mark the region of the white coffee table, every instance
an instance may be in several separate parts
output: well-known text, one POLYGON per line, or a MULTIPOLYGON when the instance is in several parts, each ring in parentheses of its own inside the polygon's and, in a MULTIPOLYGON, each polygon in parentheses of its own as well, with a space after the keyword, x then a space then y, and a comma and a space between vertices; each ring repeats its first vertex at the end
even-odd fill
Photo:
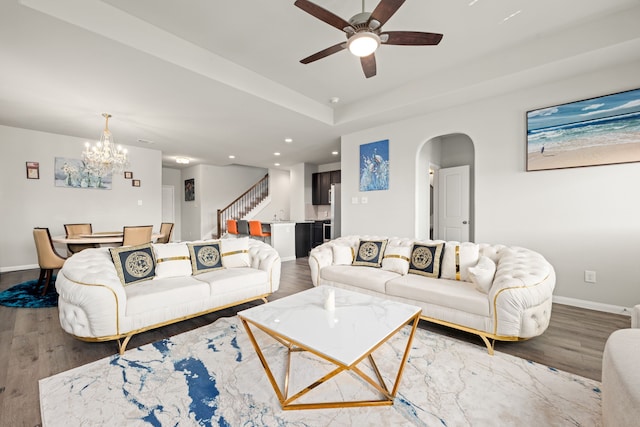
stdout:
POLYGON ((362 406, 392 405, 398 388, 421 312, 419 307, 328 286, 321 286, 239 312, 239 316, 259 357, 283 409, 311 409, 362 406), (352 371, 379 392, 381 398, 377 400, 367 400, 309 403, 292 403, 319 385, 344 371, 352 371), (308 351, 335 365, 335 369, 292 396, 288 396, 288 390, 292 352, 308 351), (398 371, 391 389, 386 386, 372 356, 373 352, 412 321, 413 323, 402 358, 398 363, 398 371), (254 335, 254 328, 259 329, 280 343, 288 349, 284 385, 282 390, 278 384, 254 335), (325 294, 330 288, 335 292, 335 311, 327 311, 324 307, 325 294), (377 381, 357 367, 364 359, 368 359, 375 374, 377 381))

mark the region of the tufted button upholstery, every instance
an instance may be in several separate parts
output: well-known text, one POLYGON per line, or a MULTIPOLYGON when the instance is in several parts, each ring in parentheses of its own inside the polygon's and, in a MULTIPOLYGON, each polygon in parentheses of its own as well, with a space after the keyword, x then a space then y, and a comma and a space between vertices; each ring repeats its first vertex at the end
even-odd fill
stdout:
MULTIPOLYGON (((486 256, 496 263, 496 272, 488 294, 481 294, 488 314, 485 318, 477 313, 482 312, 477 305, 463 307, 471 301, 477 301, 480 292, 463 283, 444 279, 439 279, 430 285, 424 280, 413 277, 409 279, 395 279, 387 282, 385 293, 375 292, 378 296, 384 296, 422 306, 424 316, 479 331, 502 339, 529 338, 542 334, 548 328, 552 306, 552 295, 555 285, 555 271, 549 262, 537 252, 521 247, 482 243, 478 244, 480 256, 486 256), (398 293, 390 294, 391 283, 397 284, 399 280, 403 281, 403 294, 413 294, 411 299, 397 297, 398 293), (444 303, 434 303, 428 295, 441 295, 451 289, 451 297, 444 303), (424 282, 423 287, 415 284, 419 282, 424 282), (468 309, 474 307, 474 312, 468 309)), ((402 246, 412 246, 417 240, 408 238, 376 236, 356 236, 342 237, 318 246, 311 251, 309 259, 312 281, 315 286, 325 284, 363 291, 335 280, 331 281, 322 278, 321 269, 333 266, 333 245, 347 245, 356 249, 360 240, 375 239, 389 239, 389 245, 402 246)))

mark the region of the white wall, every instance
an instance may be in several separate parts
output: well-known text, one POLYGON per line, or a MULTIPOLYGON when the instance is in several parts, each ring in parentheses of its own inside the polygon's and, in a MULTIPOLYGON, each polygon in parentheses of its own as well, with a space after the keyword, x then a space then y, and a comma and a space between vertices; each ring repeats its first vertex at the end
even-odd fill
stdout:
POLYGON ((640 181, 640 163, 533 172, 525 172, 526 150, 525 114, 527 110, 640 87, 640 61, 602 70, 429 114, 424 116, 342 136, 342 234, 373 234, 397 236, 414 236, 416 228, 416 202, 417 156, 422 145, 434 137, 456 133, 468 134, 475 146, 475 225, 476 241, 523 246, 540 252, 554 265, 557 275, 555 295, 562 298, 613 307, 629 307, 640 302, 640 265, 637 261, 640 250, 640 200, 636 184, 640 181), (390 190, 362 193, 358 192, 359 145, 383 139, 390 140, 390 190), (597 284, 584 284, 584 269, 597 271, 597 284), (353 196, 367 196, 368 204, 351 204, 353 196))
POLYGON ((181 175, 181 169, 166 168, 162 168, 162 185, 170 186, 174 187, 174 196, 175 214, 172 241, 181 241, 182 229, 182 217, 181 213, 182 203, 180 202, 184 200, 184 184, 181 175))
MULTIPOLYGON (((0 272, 37 266, 37 258, 32 233, 33 227, 48 227, 53 235, 64 235, 64 223, 92 222, 94 231, 106 231, 121 230, 124 225, 154 225, 158 230, 161 222, 161 151, 128 146, 130 163, 127 169, 133 172, 134 179, 141 179, 141 187, 132 187, 131 180, 126 180, 120 175, 114 176, 111 190, 65 188, 54 186, 54 157, 81 158, 85 139, 4 126, 0 126, 0 157, 2 164, 0 171, 0 218, 4 226, 0 243, 0 272), (26 179, 26 161, 40 162, 40 179, 26 179)), ((66 254, 64 248, 60 246, 59 253, 66 254)))

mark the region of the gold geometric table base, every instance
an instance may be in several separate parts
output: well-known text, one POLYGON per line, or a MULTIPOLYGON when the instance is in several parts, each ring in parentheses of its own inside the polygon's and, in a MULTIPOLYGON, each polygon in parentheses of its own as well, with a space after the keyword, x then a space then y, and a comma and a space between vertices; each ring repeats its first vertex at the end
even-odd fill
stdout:
POLYGON ((389 334, 373 347, 370 351, 363 355, 351 365, 345 365, 297 342, 289 339, 261 325, 239 316, 247 332, 251 342, 260 360, 270 382, 277 396, 283 410, 319 409, 372 406, 388 406, 393 405, 411 347, 412 341, 419 321, 420 311, 418 313, 389 334), (308 403, 292 403, 327 381, 345 371, 354 373, 382 395, 380 400, 366 400, 308 403), (308 351, 316 356, 333 364, 336 368, 291 396, 288 395, 291 361, 291 354, 304 351, 308 351), (374 351, 390 339, 411 322, 413 322, 411 332, 408 338, 404 353, 398 369, 395 381, 390 391, 386 385, 372 355, 374 351), (287 355, 284 391, 280 388, 252 331, 250 325, 262 331, 288 349, 287 355), (369 361, 378 380, 376 381, 357 367, 366 357, 369 361))

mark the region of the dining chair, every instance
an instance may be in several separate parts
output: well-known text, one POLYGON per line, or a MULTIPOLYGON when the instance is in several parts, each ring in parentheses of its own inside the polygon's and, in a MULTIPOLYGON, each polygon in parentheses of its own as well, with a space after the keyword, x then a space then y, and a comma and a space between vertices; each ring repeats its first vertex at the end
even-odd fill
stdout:
POLYGON ((244 220, 237 220, 237 230, 239 235, 249 235, 250 233, 248 223, 248 221, 244 220))
POLYGON ((230 234, 235 235, 239 234, 238 231, 237 221, 233 219, 228 219, 227 222, 227 233, 230 234))
POLYGON ((37 253, 38 261, 40 268, 40 273, 37 285, 37 287, 43 286, 42 296, 45 295, 53 275, 53 270, 62 268, 66 259, 62 257, 56 252, 52 242, 50 233, 48 228, 35 227, 33 231, 33 235, 37 253))
POLYGON ((166 223, 162 222, 161 225, 160 229, 160 233, 162 236, 157 239, 155 243, 169 243, 171 240, 174 223, 166 223))
MULTIPOLYGON (((92 223, 77 223, 75 224, 64 224, 65 231, 66 237, 83 234, 92 234, 92 223)), ((71 256, 75 253, 79 252, 85 249, 94 248, 99 247, 99 244, 67 244, 67 256, 71 256)))
POLYGON ((249 226, 250 236, 259 237, 260 237, 264 242, 266 237, 271 237, 271 233, 263 231, 261 222, 256 220, 253 220, 249 221, 249 226))
POLYGON ((130 246, 148 243, 152 241, 152 233, 153 225, 148 225, 146 226, 123 226, 123 239, 122 246, 130 246))

